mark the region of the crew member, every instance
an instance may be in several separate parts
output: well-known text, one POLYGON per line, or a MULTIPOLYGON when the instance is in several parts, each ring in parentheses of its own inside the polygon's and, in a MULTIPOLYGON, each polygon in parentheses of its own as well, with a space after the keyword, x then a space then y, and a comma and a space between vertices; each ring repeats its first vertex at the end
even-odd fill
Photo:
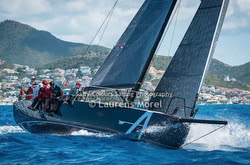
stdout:
POLYGON ((69 95, 76 95, 80 88, 82 86, 80 82, 78 82, 74 85, 76 86, 72 88, 71 89, 69 93, 69 95))
POLYGON ((30 88, 34 83, 35 83, 36 79, 37 78, 33 77, 32 76, 31 81, 29 85, 30 88))
POLYGON ((50 92, 52 93, 51 104, 51 111, 55 111, 56 106, 57 102, 62 103, 63 99, 64 93, 61 87, 57 84, 55 84, 52 80, 50 83, 50 92))
POLYGON ((22 96, 26 94, 22 87, 20 87, 20 95, 22 96))
POLYGON ((33 94, 33 90, 34 90, 33 86, 30 86, 27 91, 26 94, 26 98, 27 100, 34 99, 33 94))
POLYGON ((22 87, 20 85, 19 89, 20 87, 20 95, 19 93, 18 99, 19 101, 23 100, 24 97, 22 97, 26 94, 22 87))
POLYGON ((43 80, 42 82, 43 86, 40 89, 38 93, 38 97, 39 101, 42 105, 42 113, 46 112, 47 108, 49 104, 50 98, 51 100, 52 93, 51 93, 49 88, 51 87, 48 85, 48 81, 47 80, 43 80))
POLYGON ((81 89, 82 84, 79 82, 77 82, 74 87, 73 86, 69 92, 69 94, 67 98, 68 99, 66 99, 69 104, 72 104, 73 99, 77 100, 81 97, 77 97, 77 95, 79 91, 80 87, 81 89))
POLYGON ((39 90, 42 85, 39 85, 35 82, 32 87, 34 88, 33 93, 34 100, 33 101, 32 105, 27 108, 29 108, 33 110, 37 108, 35 107, 39 106, 37 104, 39 100, 38 98, 38 94, 39 90))

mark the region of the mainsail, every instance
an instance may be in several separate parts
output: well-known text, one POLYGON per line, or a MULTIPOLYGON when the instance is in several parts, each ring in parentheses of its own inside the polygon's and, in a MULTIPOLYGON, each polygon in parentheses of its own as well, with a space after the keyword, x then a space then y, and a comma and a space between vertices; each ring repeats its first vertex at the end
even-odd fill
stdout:
POLYGON ((154 55, 153 48, 157 47, 158 43, 156 44, 162 36, 166 25, 170 17, 177 0, 146 0, 133 19, 121 37, 108 56, 103 64, 93 78, 89 87, 84 90, 93 90, 103 88, 127 88, 134 87, 142 73, 146 69, 145 66, 149 58, 154 55))
POLYGON ((152 97, 150 101, 152 103, 157 102, 161 102, 163 106, 159 108, 154 107, 150 108, 151 110, 164 112, 168 114, 173 114, 177 115, 181 117, 192 117, 193 109, 196 103, 197 93, 199 93, 201 86, 203 82, 215 49, 216 43, 218 39, 224 19, 226 12, 228 6, 229 0, 202 0, 200 5, 184 37, 175 54, 162 78, 155 91, 157 94, 164 93, 168 92, 173 94, 173 97, 170 98, 166 97, 152 97))

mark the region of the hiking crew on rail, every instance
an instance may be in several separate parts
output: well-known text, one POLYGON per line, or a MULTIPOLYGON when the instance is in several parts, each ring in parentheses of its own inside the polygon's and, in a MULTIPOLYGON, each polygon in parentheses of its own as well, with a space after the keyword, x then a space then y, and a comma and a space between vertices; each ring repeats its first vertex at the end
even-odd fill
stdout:
MULTIPOLYGON (((56 84, 52 81, 49 83, 46 79, 42 81, 42 84, 38 84, 35 82, 35 78, 32 78, 32 80, 26 93, 26 99, 29 100, 34 99, 31 106, 28 107, 28 108, 33 110, 37 109, 41 109, 41 113, 49 112, 53 112, 57 113, 57 108, 58 110, 61 106, 63 102, 64 96, 64 92, 61 86, 57 84, 56 84)), ((78 93, 80 86, 81 88, 81 83, 79 82, 78 81, 72 89, 71 88, 70 95, 73 95, 71 96, 76 97, 76 93, 78 93)), ((21 87, 21 90, 23 96, 25 94, 24 90, 23 91, 21 87)))

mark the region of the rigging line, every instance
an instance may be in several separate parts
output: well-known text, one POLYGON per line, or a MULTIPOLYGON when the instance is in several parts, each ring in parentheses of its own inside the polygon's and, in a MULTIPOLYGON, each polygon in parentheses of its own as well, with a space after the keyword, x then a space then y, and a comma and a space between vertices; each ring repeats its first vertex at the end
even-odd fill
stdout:
POLYGON ((98 41, 98 46, 99 46, 105 32, 110 21, 112 16, 115 9, 115 6, 114 8, 113 6, 112 11, 107 21, 106 26, 105 26, 100 38, 99 43, 98 41))
POLYGON ((217 128, 212 131, 211 131, 206 134, 205 134, 198 138, 193 140, 193 141, 190 142, 185 144, 180 148, 182 148, 188 145, 193 143, 198 140, 207 136, 220 129, 226 126, 227 125, 223 125, 223 126, 217 128))
POLYGON ((170 19, 169 24, 168 24, 166 29, 161 40, 155 53, 156 55, 158 53, 159 49, 161 46, 163 42, 163 40, 165 37, 167 33, 167 31, 168 31, 174 17, 176 13, 178 8, 179 8, 181 1, 179 1, 178 6, 177 4, 176 10, 175 10, 173 15, 170 19))
MULTIPOLYGON (((177 22, 180 8, 180 6, 179 4, 177 11, 178 9, 176 19, 175 21, 174 28, 171 40, 170 45, 169 52, 168 53, 168 57, 170 55, 173 41, 174 36, 177 22)), ((181 0, 180 0, 180 4, 181 2, 181 0)))
POLYGON ((88 46, 83 54, 84 55, 85 55, 92 44, 98 34, 102 28, 106 21, 109 17, 111 13, 116 6, 119 0, 116 0, 115 4, 113 6, 109 12, 105 19, 99 28, 97 32, 93 38, 88 46))

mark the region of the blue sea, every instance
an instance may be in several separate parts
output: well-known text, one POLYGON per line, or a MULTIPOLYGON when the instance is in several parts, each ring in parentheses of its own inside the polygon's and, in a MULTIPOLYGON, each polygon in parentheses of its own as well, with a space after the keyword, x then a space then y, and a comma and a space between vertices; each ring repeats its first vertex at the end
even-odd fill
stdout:
MULTIPOLYGON (((13 120, 12 106, 0 106, 0 164, 54 164, 52 165, 60 164, 182 164, 234 164, 250 164, 250 105, 202 105, 196 118, 209 119, 229 120, 229 125, 208 136, 186 146, 182 149, 178 150, 171 150, 148 144, 141 142, 135 142, 121 139, 115 136, 108 136, 104 134, 96 134, 82 130, 78 132, 74 132, 70 135, 65 136, 57 135, 31 134, 22 130, 13 120)), ((187 143, 197 138, 218 127, 217 125, 193 124, 187 139, 187 143)))

